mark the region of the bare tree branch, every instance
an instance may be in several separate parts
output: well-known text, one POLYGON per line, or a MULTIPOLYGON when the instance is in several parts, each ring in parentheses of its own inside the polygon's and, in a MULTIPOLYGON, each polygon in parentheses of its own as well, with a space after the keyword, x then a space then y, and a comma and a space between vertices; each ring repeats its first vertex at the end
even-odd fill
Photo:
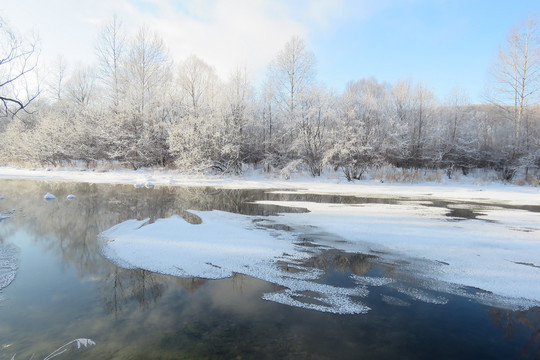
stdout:
POLYGON ((21 110, 28 112, 27 109, 30 103, 38 97, 40 93, 37 80, 33 90, 29 85, 29 81, 28 76, 36 71, 39 56, 36 45, 36 41, 27 41, 20 38, 9 28, 2 18, 0 18, 0 101, 6 114, 14 116, 21 110))

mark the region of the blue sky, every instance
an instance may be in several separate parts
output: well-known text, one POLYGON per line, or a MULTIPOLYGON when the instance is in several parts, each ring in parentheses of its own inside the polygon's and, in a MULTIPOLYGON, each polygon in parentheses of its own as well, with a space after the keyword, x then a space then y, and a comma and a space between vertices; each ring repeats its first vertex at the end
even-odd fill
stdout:
POLYGON ((533 14, 540 16, 540 1, 485 1, 463 0, 461 1, 408 1, 394 2, 363 21, 349 20, 338 25, 331 34, 318 33, 309 38, 312 49, 326 49, 318 54, 319 63, 319 73, 326 83, 338 89, 349 79, 355 79, 372 76, 381 81, 395 82, 400 79, 409 78, 415 81, 423 81, 442 101, 456 87, 462 88, 473 102, 483 102, 483 96, 490 69, 496 57, 500 45, 502 45, 511 29, 516 23, 533 14))
POLYGON ((472 102, 483 102, 484 89, 499 46, 503 44, 513 25, 531 15, 540 16, 540 1, 430 0, 212 0, 190 1, 158 0, 19 0, 0 3, 0 15, 22 34, 37 32, 41 40, 43 65, 48 68, 60 54, 74 67, 78 64, 91 65, 95 60, 95 44, 100 28, 116 14, 120 18, 127 33, 133 34, 140 25, 145 25, 157 32, 164 40, 173 59, 178 63, 193 53, 214 66, 221 77, 225 78, 238 66, 247 68, 255 83, 261 79, 269 62, 292 36, 302 36, 317 59, 317 73, 320 81, 337 92, 342 92, 348 81, 369 77, 392 83, 403 78, 422 82, 442 101, 456 87, 462 88, 472 102))

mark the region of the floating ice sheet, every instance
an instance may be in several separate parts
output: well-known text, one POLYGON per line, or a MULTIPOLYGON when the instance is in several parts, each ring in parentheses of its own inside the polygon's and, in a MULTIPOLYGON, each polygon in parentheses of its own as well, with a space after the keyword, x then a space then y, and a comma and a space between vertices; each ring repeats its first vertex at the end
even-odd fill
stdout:
POLYGON ((103 241, 102 253, 119 266, 126 268, 140 268, 155 272, 176 276, 215 279, 228 277, 237 272, 283 286, 284 290, 273 293, 264 294, 263 298, 284 304, 333 313, 364 313, 370 309, 355 299, 369 294, 364 286, 345 288, 316 283, 320 270, 297 267, 301 271, 289 272, 281 268, 278 263, 295 264, 299 260, 310 256, 304 249, 294 243, 295 237, 287 232, 258 227, 254 217, 229 213, 220 211, 200 212, 192 211, 203 220, 199 225, 190 224, 178 216, 158 220, 152 224, 147 224, 148 220, 129 220, 115 226, 100 235, 103 241))
POLYGON ((439 304, 447 303, 447 298, 432 292, 444 292, 468 297, 493 306, 524 308, 540 305, 540 243, 538 239, 537 214, 507 209, 495 209, 487 211, 482 220, 465 220, 458 223, 446 221, 446 209, 423 206, 417 203, 388 205, 374 204, 359 206, 302 202, 265 202, 261 203, 306 207, 311 213, 290 213, 267 217, 264 221, 254 217, 217 211, 205 212, 192 212, 201 218, 203 224, 193 225, 176 216, 145 225, 146 221, 129 220, 101 234, 106 241, 102 253, 121 267, 138 268, 178 276, 217 279, 241 273, 283 286, 283 291, 264 295, 265 299, 285 304, 323 311, 343 313, 362 313, 368 309, 356 299, 366 295, 370 286, 390 286, 410 300, 439 304), (277 265, 282 262, 297 267, 303 259, 329 247, 351 253, 376 254, 379 262, 396 267, 397 275, 417 277, 422 285, 405 287, 389 278, 355 277, 354 295, 348 288, 312 286, 320 275, 320 270, 299 267, 300 271, 288 272, 277 265), (318 246, 308 248, 295 244, 295 235, 279 228, 307 229, 336 236, 314 237, 311 242, 318 246), (479 294, 472 295, 460 289, 479 288, 479 294), (286 225, 272 229, 265 225, 272 222, 286 225))

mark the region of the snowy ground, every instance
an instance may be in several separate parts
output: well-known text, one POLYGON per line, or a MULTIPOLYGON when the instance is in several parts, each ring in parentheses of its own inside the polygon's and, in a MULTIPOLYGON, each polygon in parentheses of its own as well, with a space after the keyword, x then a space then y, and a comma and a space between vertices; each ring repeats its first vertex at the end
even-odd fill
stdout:
POLYGON ((522 187, 494 183, 477 185, 471 179, 466 182, 407 184, 384 184, 373 182, 348 183, 336 176, 319 179, 307 178, 285 181, 254 173, 249 176, 233 178, 183 176, 169 171, 113 171, 109 172, 25 170, 0 167, 0 178, 27 178, 51 181, 74 181, 100 183, 118 183, 149 187, 156 185, 210 186, 232 188, 261 188, 279 192, 348 194, 365 197, 414 198, 417 202, 405 201, 394 204, 374 204, 353 205, 282 201, 260 203, 308 208, 310 212, 266 217, 255 217, 214 211, 193 213, 201 218, 201 225, 193 225, 176 216, 149 224, 145 221, 129 220, 102 233, 104 255, 122 267, 144 269, 177 276, 219 278, 241 273, 281 285, 281 290, 263 295, 265 299, 316 310, 338 313, 364 313, 370 309, 363 302, 373 286, 387 286, 400 296, 383 296, 382 301, 399 306, 415 300, 444 305, 448 300, 443 294, 458 294, 491 305, 517 309, 540 305, 540 213, 508 208, 501 205, 540 205, 540 189, 532 187, 522 187), (320 270, 301 267, 301 261, 323 249, 337 249, 350 253, 377 254, 381 263, 392 264, 401 276, 386 278, 350 276, 356 287, 337 287, 319 283, 320 270), (423 205, 435 198, 452 200, 451 207, 467 207, 466 201, 486 204, 477 219, 452 219, 445 215, 450 209, 423 205), (307 232, 330 235, 312 237, 319 247, 303 247, 298 241, 298 234, 307 232), (275 230, 274 224, 286 225, 294 231, 275 230), (412 283, 403 281, 404 275, 416 278, 412 283), (284 263, 300 272, 283 269, 284 263))
POLYGON ((250 171, 245 175, 236 177, 226 176, 211 176, 185 175, 175 171, 161 170, 116 170, 101 172, 66 169, 30 169, 7 167, 0 167, 0 179, 30 179, 63 182, 105 183, 116 184, 132 184, 136 186, 151 186, 155 185, 178 186, 209 186, 223 188, 248 189, 288 189, 308 193, 319 193, 381 197, 429 197, 447 199, 486 202, 503 202, 508 204, 525 205, 540 205, 540 188, 536 187, 510 185, 499 182, 487 182, 478 177, 471 176, 467 177, 462 176, 458 181, 444 179, 442 182, 429 182, 410 184, 393 183, 387 184, 376 181, 361 181, 350 183, 346 181, 340 173, 325 174, 321 177, 315 178, 305 175, 296 175, 290 180, 283 180, 276 176, 268 175, 258 171, 250 171))

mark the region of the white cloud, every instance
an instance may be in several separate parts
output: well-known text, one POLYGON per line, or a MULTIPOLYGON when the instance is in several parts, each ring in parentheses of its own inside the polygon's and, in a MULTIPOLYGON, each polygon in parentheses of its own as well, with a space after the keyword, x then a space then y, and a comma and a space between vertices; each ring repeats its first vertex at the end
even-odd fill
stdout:
MULTIPOLYGON (((230 1, 219 1, 211 5, 204 2, 199 6, 189 5, 185 12, 177 11, 173 12, 169 3, 160 4, 160 10, 166 10, 167 14, 162 11, 147 20, 150 26, 162 36, 169 47, 171 54, 175 59, 180 61, 192 54, 199 56, 215 68, 221 77, 226 77, 237 66, 246 66, 253 74, 264 68, 288 39, 294 35, 307 36, 308 30, 304 25, 291 18, 278 6, 271 1, 253 1, 234 0, 230 1)), ((155 0, 155 3, 163 3, 164 1, 155 0)))
POLYGON ((72 65, 82 62, 91 63, 96 61, 94 48, 101 27, 116 14, 122 22, 127 34, 132 36, 141 25, 147 25, 161 36, 169 49, 171 57, 178 63, 193 53, 216 68, 218 75, 225 79, 237 66, 246 68, 253 75, 261 74, 274 56, 292 36, 308 37, 316 30, 329 31, 342 21, 360 16, 365 12, 372 12, 371 6, 347 0, 331 1, 327 0, 301 1, 296 2, 267 0, 187 1, 159 0, 89 0, 68 1, 61 0, 17 0, 0 5, 0 13, 21 31, 36 30, 42 40, 42 61, 48 65, 61 54, 72 65))

